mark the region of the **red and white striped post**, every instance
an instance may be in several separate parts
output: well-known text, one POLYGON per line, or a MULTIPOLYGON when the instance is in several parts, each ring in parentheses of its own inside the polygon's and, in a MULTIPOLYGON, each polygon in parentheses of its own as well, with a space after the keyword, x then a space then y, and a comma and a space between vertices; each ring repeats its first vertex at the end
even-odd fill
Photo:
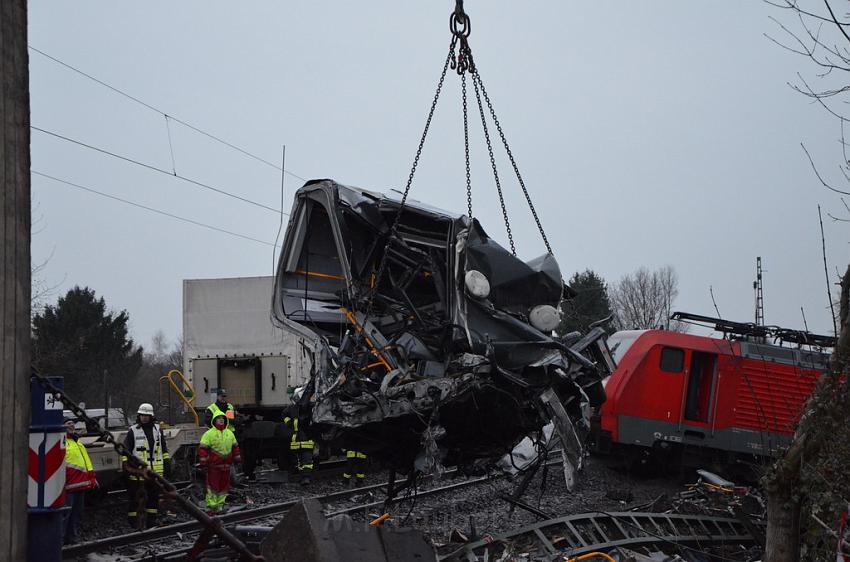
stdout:
MULTIPOLYGON (((36 379, 31 378, 32 414, 29 441, 28 486, 27 493, 28 515, 28 560, 33 561, 60 562, 63 537, 63 515, 65 500, 65 432, 63 424, 63 404, 42 388, 36 379)), ((61 389, 63 385, 63 377, 48 377, 51 383, 61 389)))

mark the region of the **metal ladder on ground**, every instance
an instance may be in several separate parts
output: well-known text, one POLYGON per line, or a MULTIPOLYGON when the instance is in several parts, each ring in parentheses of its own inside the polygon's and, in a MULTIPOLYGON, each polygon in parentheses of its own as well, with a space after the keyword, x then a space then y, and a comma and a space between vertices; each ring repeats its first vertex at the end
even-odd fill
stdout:
POLYGON ((750 544, 756 541, 739 519, 711 516, 656 513, 618 512, 593 512, 548 520, 471 543, 449 554, 442 556, 438 560, 477 562, 489 551, 489 560, 501 553, 509 542, 518 552, 541 556, 561 555, 574 556, 619 547, 638 547, 666 543, 672 543, 698 548, 723 544, 750 544))
POLYGON ((169 398, 168 402, 163 402, 162 386, 164 382, 167 383, 171 390, 179 397, 181 401, 193 415, 196 425, 200 427, 201 423, 198 414, 193 405, 195 394, 191 385, 185 377, 182 372, 176 369, 172 369, 165 375, 159 378, 159 406, 169 409, 169 414, 172 411, 171 394, 167 394, 169 398), (175 380, 175 376, 178 376, 179 384, 175 380))

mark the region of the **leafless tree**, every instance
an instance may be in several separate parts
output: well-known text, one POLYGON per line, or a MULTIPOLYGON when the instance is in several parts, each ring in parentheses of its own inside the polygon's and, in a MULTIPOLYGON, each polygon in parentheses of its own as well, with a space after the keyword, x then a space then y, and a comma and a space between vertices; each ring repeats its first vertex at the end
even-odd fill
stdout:
POLYGON ((173 394, 173 390, 162 377, 174 369, 183 370, 182 335, 175 342, 170 341, 162 330, 158 330, 152 337, 151 345, 144 354, 139 376, 140 385, 131 390, 137 397, 148 396, 148 401, 153 403, 159 417, 171 423, 189 420, 182 403, 173 394))
POLYGON ((609 287, 609 299, 618 329, 624 330, 665 328, 684 332, 684 324, 670 322, 669 318, 673 310, 673 304, 678 294, 678 276, 673 267, 666 266, 651 271, 643 266, 633 273, 624 275, 619 281, 612 283, 609 287))
POLYGON ((770 18, 777 24, 778 32, 774 34, 765 34, 767 38, 779 46, 814 63, 816 72, 808 76, 797 72, 797 81, 788 83, 790 87, 819 105, 829 114, 836 118, 841 153, 834 158, 838 161, 836 174, 825 170, 835 170, 818 164, 803 142, 801 144, 802 152, 811 166, 815 176, 822 186, 839 196, 840 202, 837 213, 826 213, 835 221, 850 222, 850 207, 845 196, 850 196, 850 160, 845 133, 850 120, 850 114, 845 109, 850 97, 850 2, 832 0, 764 0, 769 4, 786 11, 770 18), (838 8, 843 3, 844 9, 838 8))
MULTIPOLYGON (((47 265, 54 255, 55 247, 46 258, 37 263, 35 262, 31 263, 31 318, 41 312, 46 303, 47 298, 52 296, 64 280, 58 283, 50 283, 45 278, 45 270, 47 265)), ((36 215, 39 205, 35 205, 32 211, 33 216, 31 229, 33 237, 44 230, 43 221, 43 215, 36 215)))
MULTIPOLYGON (((808 401, 793 442, 784 455, 774 463, 762 480, 768 496, 768 523, 765 562, 797 562, 803 554, 805 560, 834 559, 836 550, 835 529, 837 516, 848 508, 847 498, 850 491, 850 448, 847 444, 850 440, 850 384, 846 375, 850 361, 850 266, 839 278, 841 287, 837 328, 839 340, 832 357, 832 369, 822 377, 816 390, 808 401)), ((850 196, 850 169, 845 132, 850 116, 846 110, 850 88, 850 2, 835 0, 764 0, 769 4, 781 9, 773 19, 780 31, 767 37, 783 48, 814 63, 815 72, 807 77, 800 72, 791 87, 820 106, 836 119, 840 154, 813 156, 802 142, 802 150, 817 179, 823 187, 839 197, 838 212, 826 214, 835 221, 850 222, 850 207, 845 196, 850 196), (816 158, 837 161, 837 169, 816 162, 816 158)))
POLYGON ((183 356, 182 349, 182 335, 178 337, 176 341, 171 342, 162 330, 158 330, 153 336, 151 341, 151 345, 146 352, 144 358, 145 363, 155 367, 163 371, 162 375, 169 370, 174 369, 182 369, 183 356))

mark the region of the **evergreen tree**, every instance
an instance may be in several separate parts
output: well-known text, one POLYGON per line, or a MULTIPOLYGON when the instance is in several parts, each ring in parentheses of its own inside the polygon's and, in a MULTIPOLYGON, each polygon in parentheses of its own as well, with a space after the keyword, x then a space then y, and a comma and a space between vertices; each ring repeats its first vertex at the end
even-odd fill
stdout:
POLYGON ((64 375, 65 389, 73 399, 86 402, 88 406, 102 405, 108 392, 112 406, 133 408, 133 405, 123 404, 122 398, 126 390, 133 385, 142 362, 142 349, 135 345, 128 332, 129 315, 125 310, 117 313, 108 311, 104 298, 97 298, 94 291, 88 287, 82 288, 76 286, 58 299, 57 304, 45 306, 43 311, 33 317, 33 365, 44 375, 64 375))
POLYGON ((568 284, 577 295, 570 299, 565 299, 562 305, 562 320, 558 330, 559 335, 563 335, 573 331, 586 331, 591 324, 609 316, 612 312, 608 297, 607 287, 603 278, 588 268, 583 272, 576 272, 570 279, 568 284))

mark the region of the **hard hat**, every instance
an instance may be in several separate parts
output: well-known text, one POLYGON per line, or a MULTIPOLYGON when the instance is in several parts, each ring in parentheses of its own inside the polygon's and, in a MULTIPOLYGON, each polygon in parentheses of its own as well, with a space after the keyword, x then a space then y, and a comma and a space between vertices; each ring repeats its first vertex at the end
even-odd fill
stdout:
POLYGON ((138 409, 137 414, 141 415, 145 415, 154 416, 154 411, 153 406, 149 403, 142 403, 138 409))
POLYGON ((215 392, 217 396, 227 396, 227 392, 226 389, 222 388, 220 388, 215 391, 215 392))

